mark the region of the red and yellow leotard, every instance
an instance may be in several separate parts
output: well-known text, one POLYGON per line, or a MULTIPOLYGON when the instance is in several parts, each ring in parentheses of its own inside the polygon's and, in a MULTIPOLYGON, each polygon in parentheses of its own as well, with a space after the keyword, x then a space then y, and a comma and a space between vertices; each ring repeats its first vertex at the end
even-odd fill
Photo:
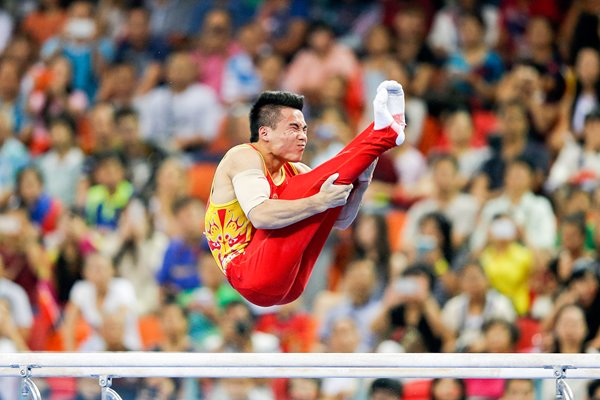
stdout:
MULTIPOLYGON (((255 229, 243 211, 237 199, 231 201, 223 204, 216 204, 209 198, 206 212, 205 223, 205 232, 211 252, 220 269, 224 272, 229 262, 234 258, 243 253, 245 249, 251 241, 255 229)), ((298 174, 296 167, 291 163, 287 162, 282 167, 281 179, 276 185, 267 169, 263 159, 263 167, 265 174, 270 186, 270 199, 276 199, 287 184, 290 177, 298 174)), ((251 144, 248 145, 256 150, 251 144)))

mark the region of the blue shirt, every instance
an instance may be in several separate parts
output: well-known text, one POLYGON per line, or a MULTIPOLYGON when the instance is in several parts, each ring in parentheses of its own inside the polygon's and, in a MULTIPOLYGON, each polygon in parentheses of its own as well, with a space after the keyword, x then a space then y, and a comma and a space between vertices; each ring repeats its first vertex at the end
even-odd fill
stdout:
POLYGON ((204 238, 195 245, 191 245, 180 239, 173 239, 169 244, 164 256, 162 267, 158 272, 156 277, 158 282, 161 286, 168 286, 176 292, 183 290, 197 288, 201 286, 201 281, 198 272, 198 261, 199 257, 209 246, 204 238))
POLYGON ((14 189, 15 179, 17 172, 28 164, 30 160, 29 154, 21 142, 13 138, 8 138, 0 147, 0 193, 12 191, 14 189))

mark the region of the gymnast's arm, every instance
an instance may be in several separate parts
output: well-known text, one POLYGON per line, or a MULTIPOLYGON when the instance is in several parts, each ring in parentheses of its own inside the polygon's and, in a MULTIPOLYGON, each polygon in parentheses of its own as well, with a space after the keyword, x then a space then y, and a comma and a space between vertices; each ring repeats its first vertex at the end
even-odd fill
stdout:
POLYGON ((232 161, 229 172, 237 200, 254 227, 258 229, 276 229, 288 226, 331 208, 337 207, 345 204, 353 185, 334 185, 337 173, 330 177, 323 183, 319 192, 309 197, 295 200, 288 200, 270 199, 270 187, 263 171, 263 162, 255 150, 244 148, 240 148, 232 161))

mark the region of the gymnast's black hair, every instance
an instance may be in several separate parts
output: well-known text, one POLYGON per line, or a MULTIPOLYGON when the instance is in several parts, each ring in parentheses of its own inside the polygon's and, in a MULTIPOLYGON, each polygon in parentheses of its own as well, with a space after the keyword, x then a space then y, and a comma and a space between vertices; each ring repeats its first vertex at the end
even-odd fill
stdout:
POLYGON ((302 111, 304 103, 304 96, 295 94, 290 92, 280 91, 266 91, 261 94, 252 106, 250 113, 250 132, 251 130, 250 142, 257 142, 259 137, 259 128, 262 126, 267 126, 274 129, 279 121, 281 107, 293 108, 302 111))

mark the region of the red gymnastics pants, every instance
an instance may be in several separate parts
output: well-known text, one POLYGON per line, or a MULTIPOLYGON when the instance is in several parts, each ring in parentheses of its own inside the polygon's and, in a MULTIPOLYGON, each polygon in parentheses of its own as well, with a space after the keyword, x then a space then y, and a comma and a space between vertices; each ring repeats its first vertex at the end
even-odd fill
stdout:
MULTIPOLYGON (((308 281, 315 263, 343 207, 336 207, 285 227, 271 230, 257 230, 243 253, 233 259, 226 267, 227 278, 234 288, 248 300, 256 305, 267 306, 292 302, 301 295, 308 281)), ((286 187, 279 196, 279 199, 292 200, 308 197, 318 193, 324 181, 334 173, 339 173, 339 177, 334 184, 351 184, 377 158, 386 151, 394 147, 397 133, 390 128, 375 131, 372 124, 334 157, 309 172, 291 177, 286 187)))

